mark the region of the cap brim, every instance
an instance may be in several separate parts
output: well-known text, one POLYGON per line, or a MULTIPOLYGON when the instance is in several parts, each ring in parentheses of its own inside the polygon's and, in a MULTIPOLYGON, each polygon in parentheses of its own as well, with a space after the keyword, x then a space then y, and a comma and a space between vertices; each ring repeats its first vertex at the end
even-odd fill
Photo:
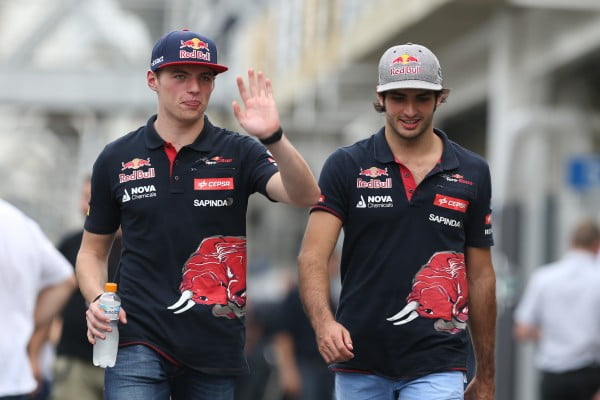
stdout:
POLYGON ((443 88, 441 84, 434 84, 429 82, 417 80, 404 80, 400 81, 390 82, 382 85, 378 85, 376 90, 378 94, 379 93, 391 90, 400 89, 420 89, 438 91, 442 90, 443 88))
POLYGON ((178 62, 173 62, 161 64, 156 68, 152 70, 155 71, 168 66, 179 65, 192 65, 205 66, 209 68, 217 73, 221 73, 227 71, 229 68, 223 65, 212 63, 203 62, 185 61, 176 61, 178 62))

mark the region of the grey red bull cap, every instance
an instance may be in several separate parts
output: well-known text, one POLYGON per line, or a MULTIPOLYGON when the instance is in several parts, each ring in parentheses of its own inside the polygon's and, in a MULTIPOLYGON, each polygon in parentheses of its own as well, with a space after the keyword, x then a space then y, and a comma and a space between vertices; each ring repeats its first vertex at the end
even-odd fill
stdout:
POLYGON ((438 91, 443 90, 442 81, 442 71, 437 57, 427 48, 419 44, 406 43, 406 44, 394 46, 386 50, 382 56, 379 63, 379 83, 377 87, 377 92, 379 93, 395 89, 422 89, 438 91))
POLYGON ((228 67, 218 64, 217 59, 217 49, 213 40, 185 29, 171 32, 161 37, 153 47, 150 66, 151 71, 156 71, 161 68, 172 65, 182 65, 187 64, 202 65, 210 68, 216 73, 220 73, 228 70, 228 67))

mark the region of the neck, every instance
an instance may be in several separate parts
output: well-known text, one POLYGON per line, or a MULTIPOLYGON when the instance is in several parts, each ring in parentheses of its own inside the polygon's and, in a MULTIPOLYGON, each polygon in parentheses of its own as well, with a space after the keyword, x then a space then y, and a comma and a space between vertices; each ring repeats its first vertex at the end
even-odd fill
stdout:
POLYGON ((154 124, 154 128, 162 139, 170 143, 178 150, 182 147, 193 143, 200 134, 204 127, 204 117, 198 119, 190 122, 186 121, 177 121, 172 119, 162 118, 159 114, 154 124))
POLYGON ((428 131, 413 139, 404 139, 392 133, 388 134, 388 130, 386 128, 386 139, 395 158, 400 161, 409 164, 434 157, 436 160, 440 158, 443 150, 443 143, 440 137, 432 131, 434 130, 428 131))

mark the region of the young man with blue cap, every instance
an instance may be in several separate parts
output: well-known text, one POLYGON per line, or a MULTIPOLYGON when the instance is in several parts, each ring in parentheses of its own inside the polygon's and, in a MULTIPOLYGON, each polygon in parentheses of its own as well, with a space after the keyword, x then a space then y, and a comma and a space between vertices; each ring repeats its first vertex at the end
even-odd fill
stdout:
POLYGON ((337 150, 326 160, 319 181, 322 194, 318 204, 312 208, 299 258, 301 296, 315 332, 320 353, 335 373, 336 400, 382 400, 453 399, 490 400, 494 398, 495 278, 489 247, 493 244, 490 205, 491 189, 489 167, 483 159, 450 140, 444 132, 433 127, 434 111, 448 97, 448 90, 443 88, 441 68, 436 56, 424 46, 409 43, 389 48, 380 58, 376 110, 385 114, 384 126, 367 138, 337 150), (327 263, 343 227, 344 237, 341 265, 342 288, 335 317, 330 310, 327 263), (464 390, 468 346, 467 325, 473 340, 477 363, 476 376, 464 390))
POLYGON ((119 318, 120 346, 115 367, 105 370, 105 398, 123 400, 171 399, 232 400, 237 375, 247 373, 248 368, 243 354, 245 332, 246 286, 246 214, 249 196, 257 191, 271 200, 304 207, 316 204, 320 192, 309 167, 282 132, 270 81, 259 72, 248 70, 248 88, 240 76, 237 82, 243 105, 233 102, 234 115, 250 137, 214 126, 205 114, 217 75, 228 69, 217 62, 217 47, 211 39, 190 31, 173 31, 159 39, 153 50, 146 83, 157 95, 157 113, 149 119, 147 124, 107 145, 94 163, 92 178, 92 194, 81 247, 77 262, 77 274, 83 295, 91 303, 86 313, 89 341, 102 340, 110 327, 97 302, 106 281, 106 260, 117 229, 122 228, 122 256, 117 277, 122 304, 119 318))

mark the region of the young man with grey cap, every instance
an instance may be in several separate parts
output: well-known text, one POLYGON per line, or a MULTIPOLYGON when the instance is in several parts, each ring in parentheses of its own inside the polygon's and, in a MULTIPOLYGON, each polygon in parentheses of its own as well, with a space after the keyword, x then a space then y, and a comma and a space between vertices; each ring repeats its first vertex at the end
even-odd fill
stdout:
POLYGON ((157 113, 149 119, 147 124, 107 145, 96 160, 92 175, 92 195, 76 269, 82 294, 90 304, 86 313, 89 342, 101 341, 111 326, 97 302, 107 278, 107 259, 116 231, 122 227, 122 254, 117 275, 122 306, 119 316, 120 345, 115 367, 107 369, 105 375, 105 398, 117 400, 233 400, 236 375, 247 373, 248 368, 244 355, 246 296, 246 214, 249 195, 258 191, 271 200, 306 207, 316 203, 320 192, 312 173, 304 160, 283 134, 270 83, 261 73, 248 72, 249 89, 239 76, 237 82, 243 106, 233 103, 233 111, 241 126, 254 138, 214 126, 205 114, 217 75, 228 69, 217 62, 217 50, 213 41, 194 32, 183 30, 171 32, 159 39, 153 50, 146 84, 157 94, 157 113))
POLYGON ((352 145, 338 149, 326 160, 319 181, 322 193, 319 203, 312 208, 299 257, 300 288, 304 305, 315 331, 320 353, 335 373, 337 400, 377 400, 455 399, 488 400, 494 398, 494 357, 496 312, 494 272, 489 248, 493 244, 490 205, 491 189, 489 167, 482 158, 451 141, 443 131, 433 128, 434 112, 450 93, 443 88, 441 69, 436 56, 426 47, 409 43, 389 48, 380 59, 376 110, 385 114, 385 125, 371 136, 352 145), (344 239, 341 266, 342 288, 335 318, 329 309, 327 262, 343 227, 344 239), (467 325, 473 340, 477 363, 476 375, 464 390, 468 346, 467 325))

